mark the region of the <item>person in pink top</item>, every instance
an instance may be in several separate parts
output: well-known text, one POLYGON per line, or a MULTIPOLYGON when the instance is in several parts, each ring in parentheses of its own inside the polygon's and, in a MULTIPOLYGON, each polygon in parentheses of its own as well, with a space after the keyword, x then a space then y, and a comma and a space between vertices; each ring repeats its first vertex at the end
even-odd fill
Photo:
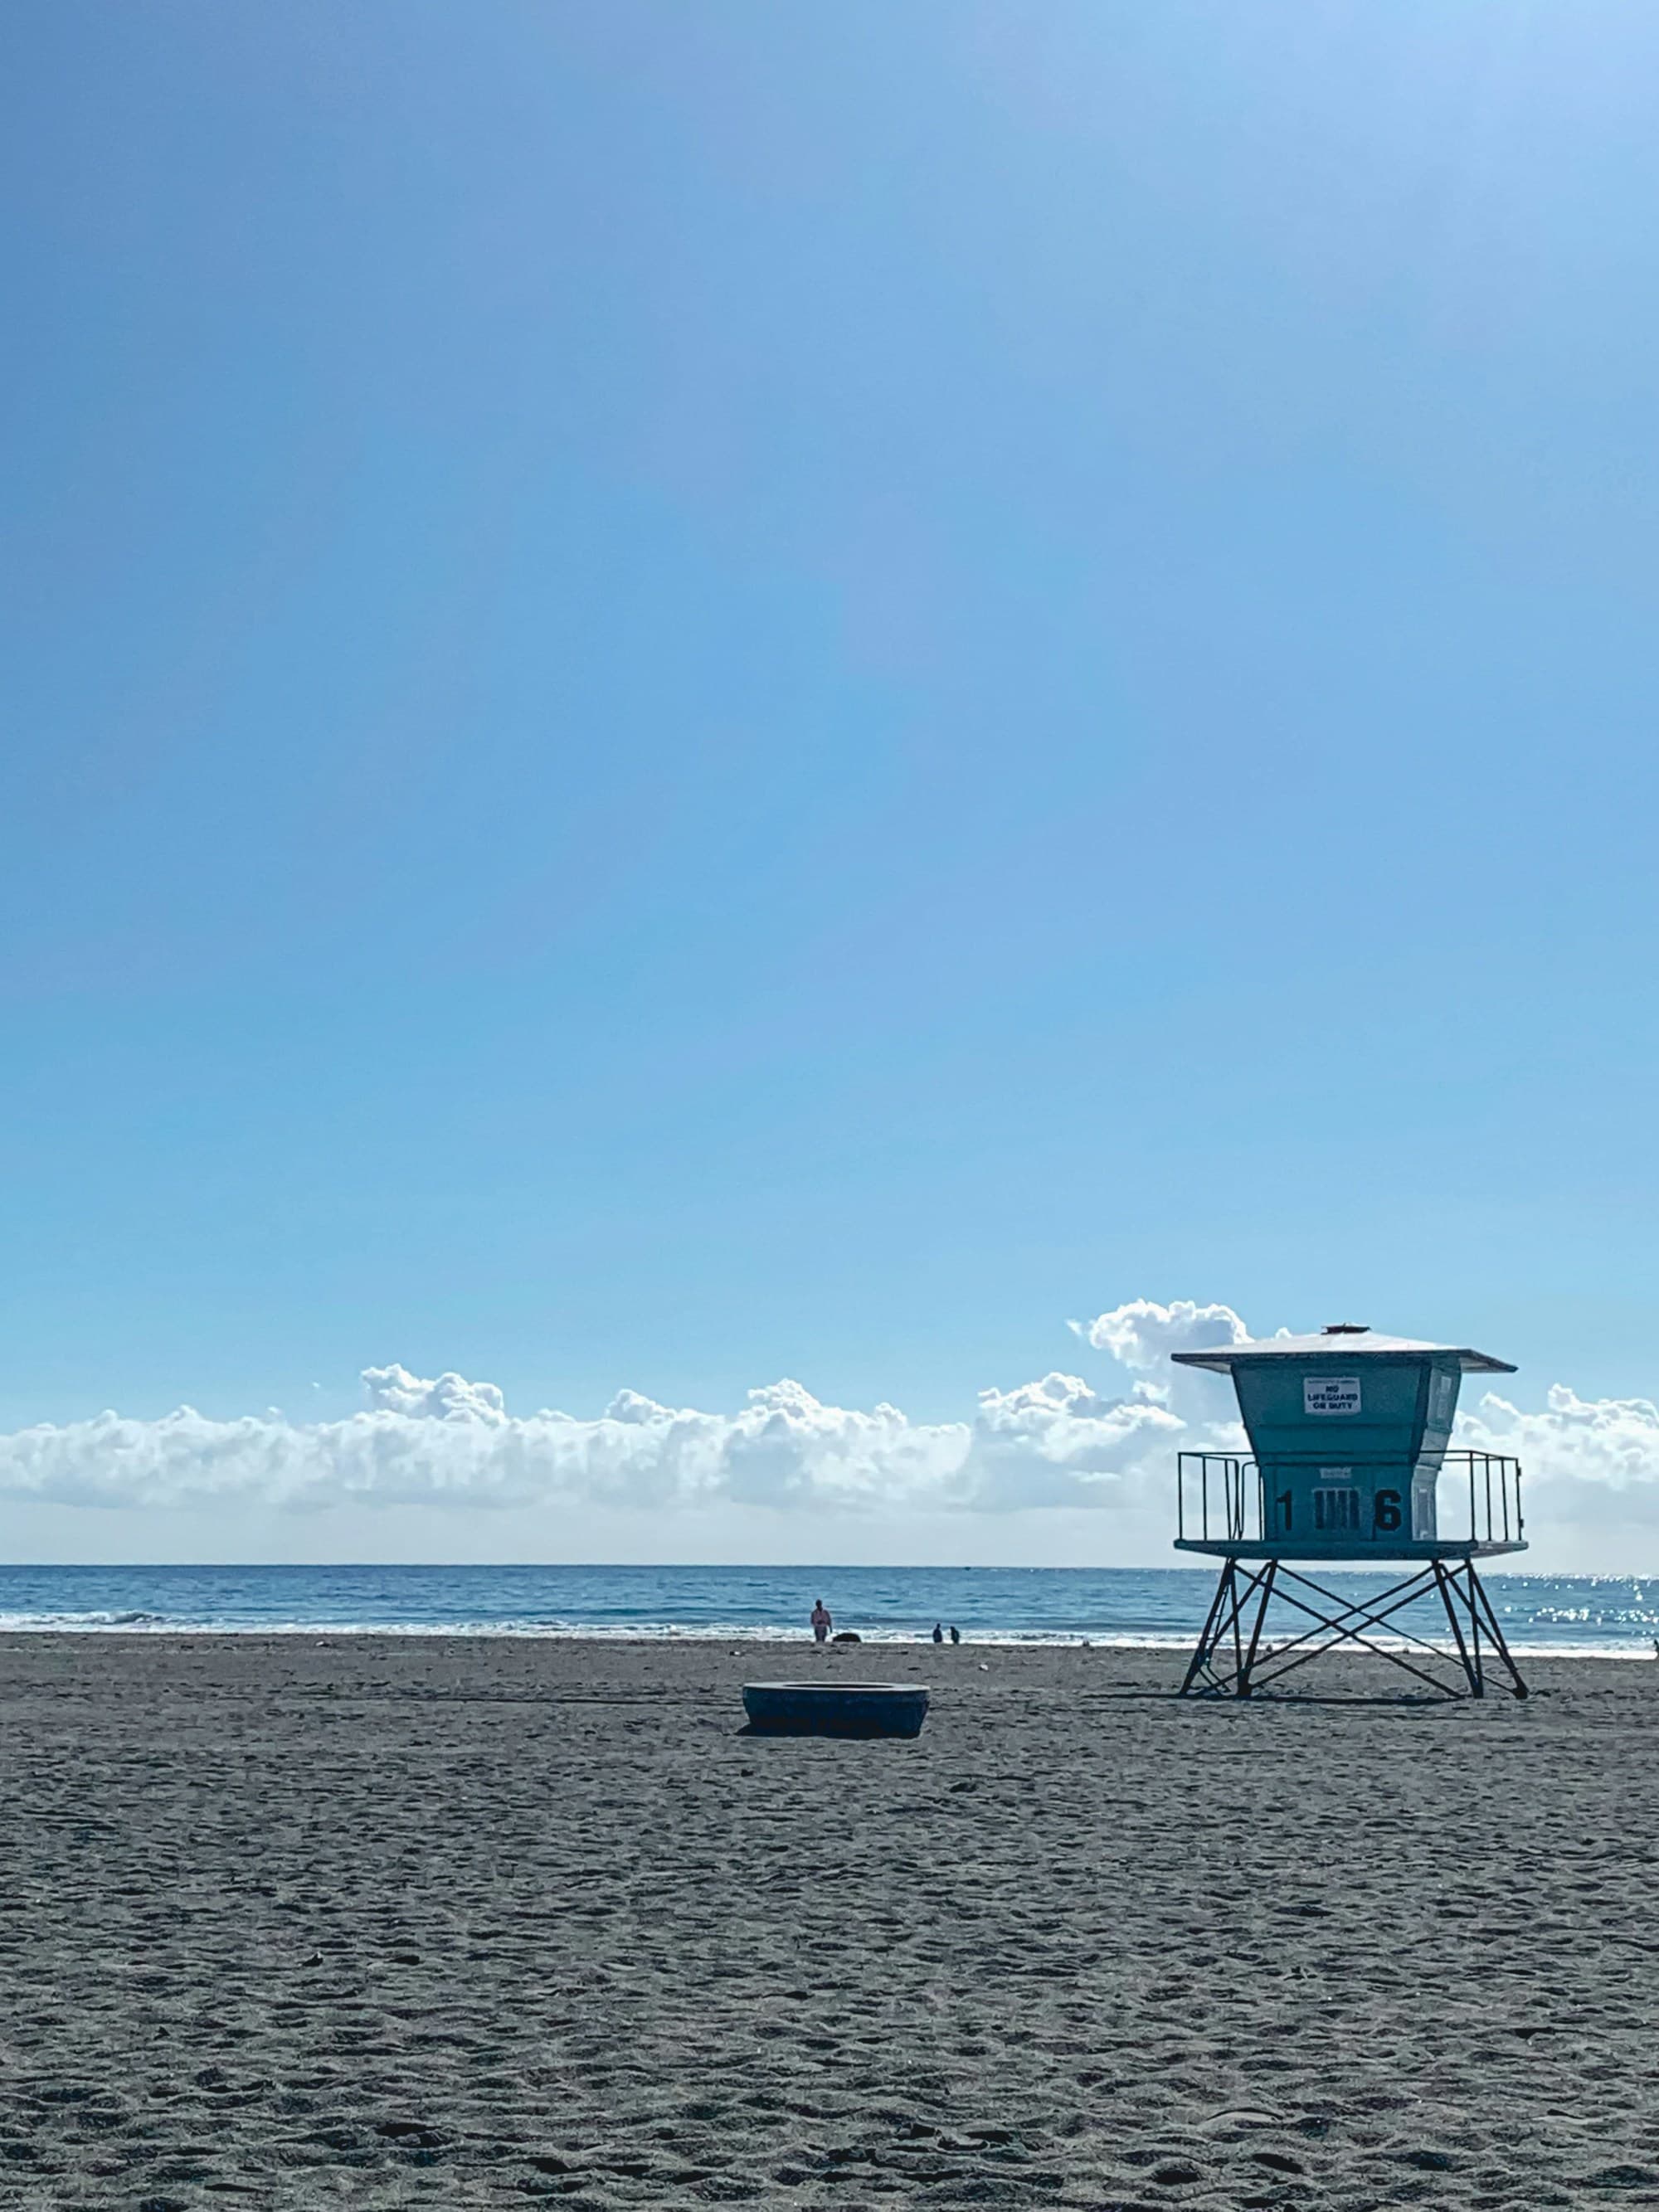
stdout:
POLYGON ((820 1596, 815 1602, 811 1617, 811 1621, 816 1642, 821 1645, 825 1642, 833 1626, 832 1617, 820 1596))

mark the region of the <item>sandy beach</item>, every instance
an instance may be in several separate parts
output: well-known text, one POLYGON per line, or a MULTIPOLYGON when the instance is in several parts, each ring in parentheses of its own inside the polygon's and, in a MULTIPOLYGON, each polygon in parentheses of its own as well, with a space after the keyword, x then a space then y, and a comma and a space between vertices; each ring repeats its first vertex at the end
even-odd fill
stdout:
MULTIPOLYGON (((888 1650, 428 1639, 27 1638, 0 1643, 4 1759, 0 2203, 56 2206, 645 2204, 1322 2207, 1658 2204, 1659 1669, 1610 1661, 1532 1662, 1533 1700, 1457 1705, 1174 1704, 1175 1660, 1118 1651, 888 1650), (931 1682, 933 1716, 915 1744, 757 1740, 740 1734, 742 1680, 808 1668, 931 1682)), ((1363 1681, 1352 1665, 1305 1678, 1309 1691, 1363 1681)))

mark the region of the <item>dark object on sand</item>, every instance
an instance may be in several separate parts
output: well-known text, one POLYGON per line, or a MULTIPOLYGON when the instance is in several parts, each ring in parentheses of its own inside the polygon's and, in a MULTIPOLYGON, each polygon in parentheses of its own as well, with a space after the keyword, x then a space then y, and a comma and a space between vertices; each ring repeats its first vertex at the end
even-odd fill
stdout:
POLYGON ((861 1638, 857 1632, 849 1631, 838 1632, 830 1640, 833 1644, 841 1645, 852 1644, 855 1645, 861 1644, 861 1638))
POLYGON ((777 1681, 745 1684, 742 1694, 750 1728, 754 1732, 774 1734, 915 1737, 920 1735, 928 1711, 929 1692, 922 1685, 777 1681))

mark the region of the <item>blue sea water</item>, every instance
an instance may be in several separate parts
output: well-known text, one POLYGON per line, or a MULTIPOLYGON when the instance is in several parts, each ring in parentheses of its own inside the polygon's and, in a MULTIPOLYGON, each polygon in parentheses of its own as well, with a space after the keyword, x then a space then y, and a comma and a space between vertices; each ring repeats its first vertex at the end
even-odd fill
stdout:
MULTIPOLYGON (((925 1638, 937 1619, 977 1641, 1180 1646, 1196 1635, 1214 1585, 1211 1574, 1190 1570, 558 1566, 0 1566, 0 1632, 436 1633, 542 1636, 805 1638, 812 1601, 821 1594, 842 1626, 877 1642, 925 1638)), ((1485 1579, 1495 1608, 1517 1652, 1651 1657, 1659 1628, 1659 1580, 1491 1574, 1485 1579)), ((1355 1597, 1384 1586, 1377 1576, 1323 1574, 1320 1579, 1355 1597)), ((1440 1641, 1444 1620, 1426 1607, 1401 1616, 1401 1626, 1440 1641)))

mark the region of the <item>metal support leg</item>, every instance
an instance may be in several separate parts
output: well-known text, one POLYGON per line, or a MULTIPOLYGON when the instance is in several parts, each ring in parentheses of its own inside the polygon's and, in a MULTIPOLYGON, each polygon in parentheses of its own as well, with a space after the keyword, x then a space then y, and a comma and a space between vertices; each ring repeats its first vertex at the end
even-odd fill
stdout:
POLYGON ((1525 1699, 1529 1693, 1508 1646, 1487 1594, 1471 1559, 1467 1567, 1472 1613, 1484 1620, 1487 1637, 1498 1662, 1507 1675, 1512 1694, 1518 1699, 1525 1699))
POLYGON ((1255 1665, 1263 1626, 1278 1572, 1279 1561, 1268 1560, 1264 1572, 1255 1577, 1260 1600, 1249 1638, 1248 1650, 1238 1671, 1238 1697, 1248 1699, 1252 1693, 1252 1673, 1255 1665))
POLYGON ((1434 1582, 1443 1604, 1470 1697, 1480 1699, 1484 1694, 1478 1642, 1472 1646, 1466 1638, 1458 1612, 1458 1601, 1468 1601, 1454 1573, 1448 1572, 1443 1562, 1437 1559, 1433 1564, 1434 1582))
POLYGON ((1182 1684, 1180 1695, 1188 1694, 1200 1677, 1210 1670, 1211 1658, 1216 1644, 1218 1625, 1233 1593, 1237 1575, 1236 1562, 1229 1558, 1224 1563, 1216 1590, 1182 1684))
POLYGON ((1229 1558, 1223 1565, 1216 1592, 1183 1680, 1180 1694, 1232 1694, 1248 1699, 1260 1644, 1262 1627, 1279 1563, 1272 1560, 1254 1571, 1242 1572, 1238 1562, 1229 1558), (1222 1654, 1230 1643, 1233 1664, 1228 1672, 1222 1654))

